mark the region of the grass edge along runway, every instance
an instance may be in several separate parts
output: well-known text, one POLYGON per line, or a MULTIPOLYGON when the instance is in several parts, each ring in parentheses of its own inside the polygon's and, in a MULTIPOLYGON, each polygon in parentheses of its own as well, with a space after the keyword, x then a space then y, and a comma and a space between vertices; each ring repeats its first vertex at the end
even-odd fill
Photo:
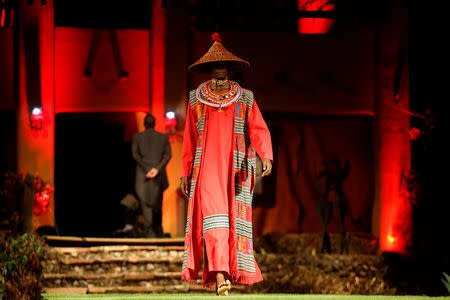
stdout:
MULTIPOLYGON (((309 300, 418 300, 441 299, 445 299, 450 300, 450 296, 435 297, 421 296, 391 296, 369 295, 315 295, 293 294, 240 294, 236 295, 230 295, 225 299, 232 300, 236 299, 243 300, 309 300)), ((43 297, 50 300, 89 300, 93 299, 116 300, 158 300, 162 299, 173 300, 202 300, 217 299, 215 294, 87 294, 83 295, 67 294, 42 294, 43 297)))

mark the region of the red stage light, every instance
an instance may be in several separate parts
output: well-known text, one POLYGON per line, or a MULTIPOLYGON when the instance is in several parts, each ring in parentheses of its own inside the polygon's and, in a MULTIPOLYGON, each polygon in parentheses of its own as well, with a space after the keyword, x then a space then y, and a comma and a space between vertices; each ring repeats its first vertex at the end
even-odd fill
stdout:
MULTIPOLYGON (((298 33, 305 34, 323 34, 327 33, 334 24, 335 19, 325 18, 302 17, 298 19, 298 33)), ((313 11, 317 12, 324 11, 335 11, 335 5, 333 1, 325 0, 298 0, 298 11, 313 11)))
POLYGON ((5 25, 5 11, 3 8, 1 11, 0 23, 0 27, 4 27, 5 25))
POLYGON ((396 239, 395 237, 390 234, 388 234, 387 239, 388 243, 393 244, 395 243, 396 239))
POLYGON ((42 129, 43 122, 43 118, 42 107, 33 107, 30 118, 31 123, 31 127, 35 129, 42 129))
POLYGON ((176 117, 175 112, 171 111, 167 111, 165 115, 165 123, 166 133, 171 134, 177 133, 176 132, 177 121, 176 117))

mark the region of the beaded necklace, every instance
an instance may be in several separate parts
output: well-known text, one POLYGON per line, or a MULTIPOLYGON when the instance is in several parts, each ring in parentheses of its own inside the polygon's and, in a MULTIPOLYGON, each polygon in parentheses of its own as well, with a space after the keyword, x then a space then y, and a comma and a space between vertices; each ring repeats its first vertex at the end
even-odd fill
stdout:
POLYGON ((211 89, 211 87, 213 84, 213 80, 210 80, 201 84, 200 84, 196 91, 196 95, 198 100, 203 103, 210 106, 215 107, 219 107, 219 113, 222 107, 226 107, 230 105, 238 100, 242 93, 241 86, 240 88, 239 84, 233 81, 228 81, 231 87, 227 93, 220 95, 214 94, 211 89))
POLYGON ((214 79, 214 77, 211 81, 211 84, 216 85, 224 85, 230 82, 229 81, 228 79, 220 80, 222 79, 214 79))

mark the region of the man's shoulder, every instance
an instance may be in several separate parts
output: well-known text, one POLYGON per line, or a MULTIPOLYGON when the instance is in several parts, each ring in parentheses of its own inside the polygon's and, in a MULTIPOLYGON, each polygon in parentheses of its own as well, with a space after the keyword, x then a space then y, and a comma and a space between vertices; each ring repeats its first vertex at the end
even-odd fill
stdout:
POLYGON ((137 138, 145 136, 151 136, 164 137, 168 138, 168 135, 164 133, 156 131, 157 130, 151 129, 146 129, 146 130, 139 132, 135 133, 133 136, 133 138, 137 138))
POLYGON ((163 139, 167 139, 170 137, 166 134, 161 132, 155 131, 153 131, 154 134, 163 139))
POLYGON ((137 132, 133 134, 133 139, 137 139, 141 137, 143 135, 144 131, 140 132, 137 132))

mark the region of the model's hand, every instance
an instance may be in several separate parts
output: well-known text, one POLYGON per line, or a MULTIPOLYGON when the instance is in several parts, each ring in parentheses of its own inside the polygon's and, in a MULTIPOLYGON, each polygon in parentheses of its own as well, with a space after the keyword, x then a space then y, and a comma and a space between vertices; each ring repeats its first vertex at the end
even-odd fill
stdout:
POLYGON ((159 172, 156 168, 152 168, 146 175, 147 178, 153 178, 157 176, 159 172))
POLYGON ((263 177, 271 174, 272 166, 271 160, 267 158, 264 158, 262 162, 263 164, 263 172, 261 176, 263 177))
POLYGON ((181 178, 180 188, 183 194, 188 198, 189 198, 189 188, 190 184, 188 176, 185 176, 181 178))

